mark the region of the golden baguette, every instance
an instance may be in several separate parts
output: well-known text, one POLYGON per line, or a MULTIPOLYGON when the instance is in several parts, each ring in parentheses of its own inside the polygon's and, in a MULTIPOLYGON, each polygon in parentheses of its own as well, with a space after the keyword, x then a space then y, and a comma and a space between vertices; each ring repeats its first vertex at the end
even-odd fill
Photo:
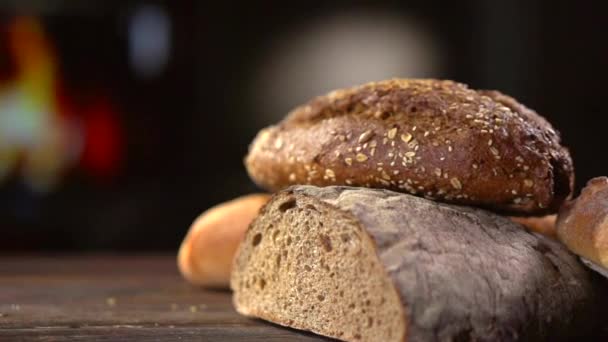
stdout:
POLYGON ((263 194, 250 194, 215 206, 202 213, 192 224, 187 235, 181 245, 178 255, 178 267, 183 276, 191 283, 207 287, 228 287, 233 256, 250 223, 257 215, 260 209, 269 199, 271 195, 263 194))

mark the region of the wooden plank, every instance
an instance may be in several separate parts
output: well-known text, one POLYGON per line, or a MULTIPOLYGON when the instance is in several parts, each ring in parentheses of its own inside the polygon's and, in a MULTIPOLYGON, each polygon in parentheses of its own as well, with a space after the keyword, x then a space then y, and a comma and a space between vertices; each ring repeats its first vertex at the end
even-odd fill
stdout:
POLYGON ((124 341, 232 341, 252 342, 317 341, 323 340, 311 334, 300 333, 289 329, 281 332, 271 332, 267 329, 258 327, 250 328, 239 327, 231 329, 212 327, 179 327, 168 329, 162 327, 154 328, 116 328, 91 327, 67 330, 65 329, 45 328, 0 330, 0 341, 113 341, 119 342, 124 341))
POLYGON ((36 340, 45 341, 64 341, 81 339, 107 341, 159 340, 198 341, 312 341, 325 340, 315 335, 304 333, 238 315, 232 308, 230 292, 204 290, 188 285, 177 273, 174 256, 121 257, 111 256, 87 256, 83 257, 52 257, 0 258, 0 341, 36 340))

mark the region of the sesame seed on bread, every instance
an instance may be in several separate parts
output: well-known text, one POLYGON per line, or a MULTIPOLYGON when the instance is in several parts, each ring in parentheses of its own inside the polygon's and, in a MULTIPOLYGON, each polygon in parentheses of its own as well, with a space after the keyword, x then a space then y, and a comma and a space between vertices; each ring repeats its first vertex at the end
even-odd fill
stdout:
POLYGON ((252 179, 263 188, 274 191, 296 184, 326 185, 347 185, 388 189, 452 203, 479 206, 501 212, 523 215, 555 212, 561 203, 570 196, 573 186, 574 173, 571 159, 567 149, 561 146, 559 134, 546 120, 514 99, 496 91, 477 91, 457 82, 427 79, 393 79, 330 92, 294 109, 282 122, 262 130, 252 143, 245 164, 252 179))

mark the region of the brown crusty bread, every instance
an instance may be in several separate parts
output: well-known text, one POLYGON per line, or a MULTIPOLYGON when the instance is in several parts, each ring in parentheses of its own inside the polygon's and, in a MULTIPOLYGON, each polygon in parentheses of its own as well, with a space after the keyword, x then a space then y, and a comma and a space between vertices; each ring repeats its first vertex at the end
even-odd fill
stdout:
MULTIPOLYGON (((206 287, 221 288, 229 288, 231 263, 235 253, 249 225, 257 215, 259 210, 270 198, 270 194, 250 194, 220 204, 204 212, 194 221, 180 247, 178 254, 178 267, 184 278, 193 284, 206 287)), ((555 214, 543 217, 510 217, 513 221, 517 222, 534 231, 551 236, 555 235, 554 228, 555 214)))
POLYGON ((267 194, 249 194, 217 205, 205 211, 192 224, 180 247, 178 254, 178 268, 185 279, 194 284, 209 287, 223 288, 228 287, 232 260, 249 224, 258 214, 259 210, 271 196, 267 194))
POLYGON ((547 121, 512 98, 495 91, 477 91, 457 82, 436 80, 394 79, 331 92, 294 109, 282 122, 261 131, 251 145, 245 163, 251 178, 263 188, 273 191, 295 184, 328 185, 348 185, 386 189, 413 194, 440 201, 479 206, 514 215, 553 213, 570 194, 573 186, 573 166, 568 151, 560 145, 560 137, 547 121))
POLYGON ((602 315, 592 311, 605 307, 593 276, 558 242, 525 230, 506 218, 480 209, 443 204, 391 191, 361 188, 297 186, 275 194, 249 228, 235 258, 231 280, 235 307, 241 314, 261 318, 282 325, 348 341, 456 341, 565 340, 589 333, 602 315))
POLYGON ((575 253, 608 269, 608 177, 598 177, 590 180, 582 191, 579 197, 565 204, 560 211, 556 225, 558 238, 571 250, 575 253))

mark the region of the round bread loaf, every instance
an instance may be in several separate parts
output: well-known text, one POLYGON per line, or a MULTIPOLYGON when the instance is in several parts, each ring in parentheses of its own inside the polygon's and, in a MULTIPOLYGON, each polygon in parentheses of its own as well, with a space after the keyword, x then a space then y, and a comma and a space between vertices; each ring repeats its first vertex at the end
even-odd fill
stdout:
POLYGON ((475 205, 510 214, 539 214, 555 212, 561 203, 571 195, 574 177, 572 162, 567 149, 561 146, 559 135, 545 119, 512 98, 496 91, 481 91, 469 89, 466 85, 452 81, 393 79, 330 92, 294 109, 280 124, 263 129, 252 143, 245 164, 252 179, 263 188, 273 191, 295 184, 328 185, 348 185, 387 189, 414 194, 436 200, 468 205, 475 205))

